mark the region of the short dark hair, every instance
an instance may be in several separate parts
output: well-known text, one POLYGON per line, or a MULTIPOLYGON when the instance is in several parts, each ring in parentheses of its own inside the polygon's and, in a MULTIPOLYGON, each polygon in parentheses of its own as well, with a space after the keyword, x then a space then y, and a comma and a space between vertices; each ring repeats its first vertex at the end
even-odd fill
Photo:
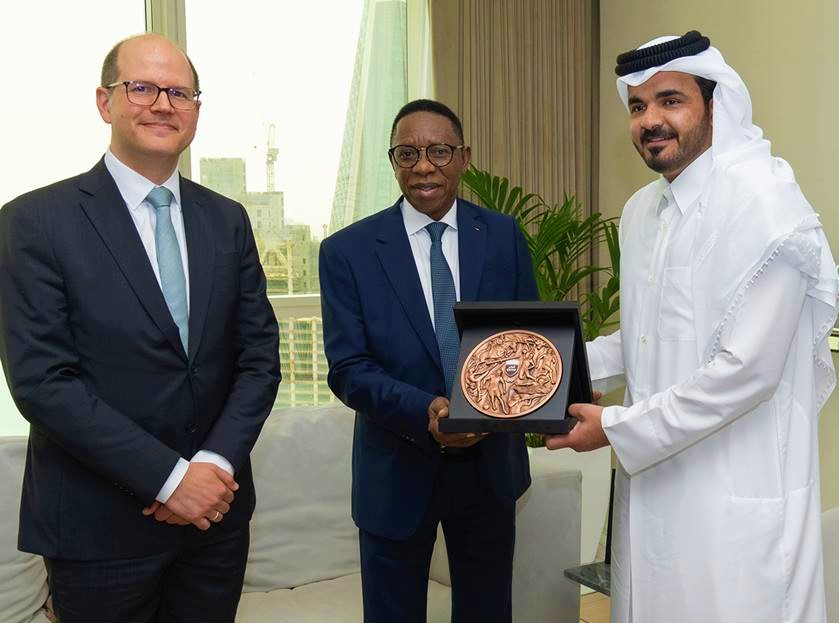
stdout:
POLYGON ((717 84, 716 82, 700 76, 694 75, 694 78, 699 88, 706 106, 711 99, 712 99, 714 90, 717 84))
POLYGON ((449 107, 442 103, 437 101, 426 99, 418 99, 405 104, 397 113, 392 125, 390 139, 392 144, 395 135, 398 122, 403 118, 413 113, 420 112, 431 112, 448 118, 460 142, 464 143, 464 136, 462 124, 459 118, 449 107))
MULTIPOLYGON (((127 41, 137 37, 130 37, 116 43, 106 56, 103 62, 100 79, 102 88, 110 84, 116 82, 119 76, 118 59, 120 48, 127 41)), ((194 82, 193 87, 196 91, 200 91, 200 86, 198 74, 191 60, 187 54, 183 52, 192 73, 194 82)), ((187 86, 185 85, 166 85, 169 86, 187 86)))

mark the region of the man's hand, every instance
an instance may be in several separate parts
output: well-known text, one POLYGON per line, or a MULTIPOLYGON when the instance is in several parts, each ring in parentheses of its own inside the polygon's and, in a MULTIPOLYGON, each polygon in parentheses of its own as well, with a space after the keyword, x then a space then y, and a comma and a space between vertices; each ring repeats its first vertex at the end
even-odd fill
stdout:
POLYGON ((551 450, 566 448, 570 448, 578 452, 588 452, 609 445, 609 441, 602 429, 601 418, 603 407, 592 404, 583 404, 577 403, 568 407, 568 414, 579 421, 567 435, 545 435, 546 447, 551 450))
MULTIPOLYGON (((203 530, 210 528, 210 521, 218 523, 229 510, 234 497, 234 493, 239 487, 231 475, 221 468, 211 463, 192 462, 181 482, 163 507, 170 512, 203 530)), ((162 511, 160 516, 164 516, 166 511, 162 511)), ((158 508, 153 512, 157 513, 160 509, 158 508)), ((164 521, 171 517, 167 516, 164 521)))
POLYGON ((449 399, 438 395, 430 404, 428 409, 429 421, 428 430, 437 442, 442 446, 465 448, 474 445, 488 435, 488 433, 446 433, 439 431, 438 424, 438 419, 448 417, 449 413, 449 399))
POLYGON ((190 522, 175 514, 166 506, 155 500, 149 507, 146 507, 141 511, 144 516, 154 515, 155 520, 162 522, 166 522, 167 524, 184 526, 190 524, 190 522))

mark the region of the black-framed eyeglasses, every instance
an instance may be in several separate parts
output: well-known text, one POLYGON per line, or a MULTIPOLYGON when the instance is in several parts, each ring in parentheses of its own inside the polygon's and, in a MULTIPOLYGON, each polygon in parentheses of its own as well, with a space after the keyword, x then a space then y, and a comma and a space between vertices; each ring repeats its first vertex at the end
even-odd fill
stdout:
POLYGON ((161 87, 153 83, 133 80, 113 83, 105 86, 110 89, 125 85, 127 99, 134 104, 144 106, 151 106, 157 101, 161 92, 165 92, 172 107, 181 110, 194 110, 197 106, 198 99, 201 92, 190 87, 177 86, 169 87, 161 87))
POLYGON ((419 161, 421 152, 425 152, 427 160, 433 165, 437 167, 443 167, 447 165, 452 161, 454 154, 457 149, 463 149, 465 145, 434 144, 423 147, 418 147, 410 145, 397 145, 388 150, 389 157, 393 163, 402 168, 410 168, 416 165, 419 161))

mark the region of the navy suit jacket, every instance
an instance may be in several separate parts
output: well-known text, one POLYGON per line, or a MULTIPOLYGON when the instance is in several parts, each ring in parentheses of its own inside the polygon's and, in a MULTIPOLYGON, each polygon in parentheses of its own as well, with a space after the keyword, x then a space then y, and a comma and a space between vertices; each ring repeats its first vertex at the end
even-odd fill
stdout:
MULTIPOLYGON (((436 339, 403 221, 399 200, 393 205, 326 238, 320 248, 320 273, 325 349, 329 365, 329 386, 339 399, 356 411, 353 452, 352 515, 358 526, 369 532, 390 539, 406 539, 415 532, 429 502, 440 456, 437 443, 428 431, 428 406, 436 396, 445 396, 445 383, 436 339)), ((461 300, 538 300, 538 296, 527 246, 515 220, 458 198, 457 217, 461 300)), ((492 434, 480 442, 494 493, 502 503, 513 504, 530 484, 529 466, 523 434, 492 434)))
POLYGON ((181 199, 189 263, 190 285, 189 344, 185 352, 140 238, 115 183, 101 160, 90 172, 20 196, 0 209, 0 353, 11 393, 21 413, 31 423, 21 505, 19 548, 57 559, 93 560, 148 556, 176 545, 183 529, 141 515, 141 509, 152 502, 180 456, 189 459, 199 448, 219 453, 233 464, 240 489, 221 527, 234 528, 249 521, 255 502, 249 454, 273 403, 279 382, 278 332, 249 222, 242 206, 188 180, 181 179, 181 199))

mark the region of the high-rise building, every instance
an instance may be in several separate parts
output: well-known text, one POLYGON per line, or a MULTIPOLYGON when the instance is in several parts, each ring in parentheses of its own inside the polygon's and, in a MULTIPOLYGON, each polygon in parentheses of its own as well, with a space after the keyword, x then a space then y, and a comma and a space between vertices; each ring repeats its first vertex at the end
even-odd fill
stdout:
POLYGON ((284 229, 284 234, 290 249, 290 263, 294 280, 294 293, 315 293, 320 291, 318 268, 320 241, 313 239, 309 225, 303 224, 287 223, 284 229))
POLYGON ((285 406, 314 405, 336 401, 327 384, 328 365, 323 354, 323 338, 322 321, 320 317, 308 317, 284 318, 278 314, 281 338, 280 345, 282 381, 276 403, 285 406))
POLYGON ((238 158, 200 158, 200 183, 205 186, 225 196, 241 202, 246 192, 246 169, 245 160, 238 158))
POLYGON ((298 224, 286 224, 284 216, 284 194, 278 191, 258 192, 247 192, 245 160, 238 158, 200 158, 200 179, 203 184, 242 203, 247 211, 253 230, 260 259, 268 281, 268 292, 287 294, 319 292, 318 268, 318 242, 313 240, 309 226, 298 224))
POLYGON ((386 152, 388 148, 392 121, 401 106, 407 102, 408 92, 407 83, 406 0, 366 0, 362 18, 341 154, 329 229, 330 233, 388 206, 395 200, 399 192, 386 152))
POLYGON ((272 258, 284 244, 286 237, 284 233, 284 197, 282 192, 273 191, 263 192, 246 192, 246 164, 243 158, 200 158, 200 179, 202 184, 224 195, 242 203, 247 211, 254 233, 261 260, 266 265, 277 264, 272 258))
POLYGON ((256 237, 262 254, 263 249, 269 249, 277 247, 284 238, 284 199, 283 192, 246 192, 243 202, 246 208, 256 237))

